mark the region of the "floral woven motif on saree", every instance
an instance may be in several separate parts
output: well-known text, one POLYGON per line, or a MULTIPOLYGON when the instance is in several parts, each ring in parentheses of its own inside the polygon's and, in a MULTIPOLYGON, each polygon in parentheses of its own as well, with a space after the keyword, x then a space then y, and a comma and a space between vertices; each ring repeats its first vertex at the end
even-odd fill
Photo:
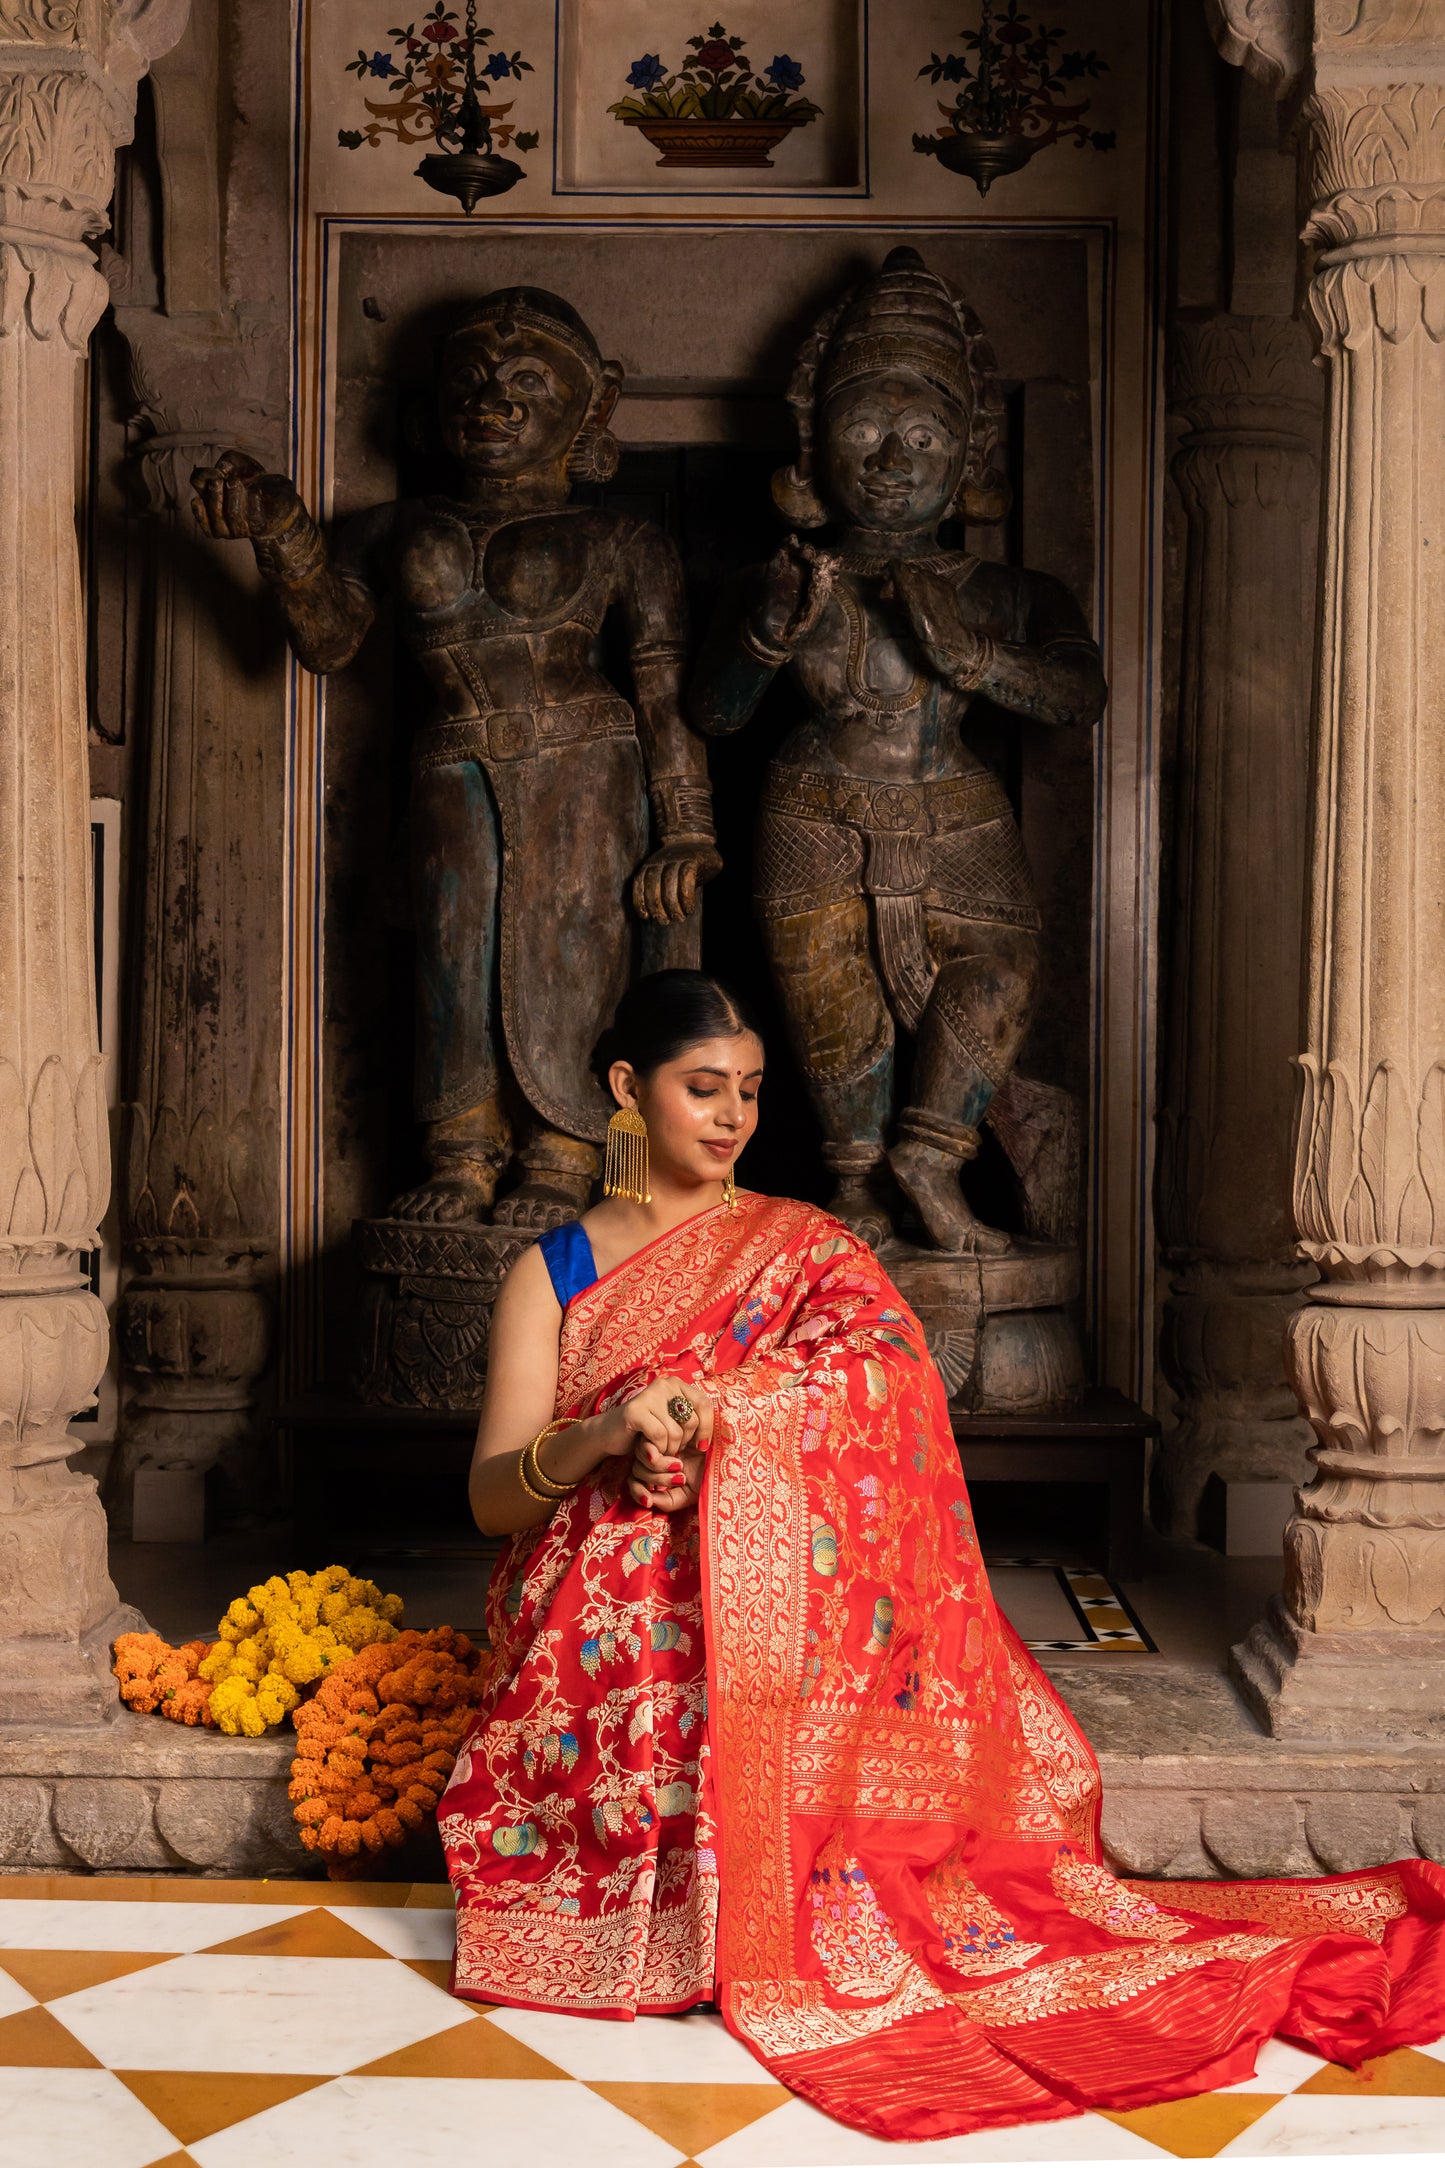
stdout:
POLYGON ((1245 2079, 1262 2041, 1279 2032, 1334 2060, 1354 2061, 1445 2032, 1445 1873, 1423 1861, 1310 1883, 1148 1885, 1117 1880, 1101 1863, 1097 1764, 1068 1711, 995 1608, 979 1554, 942 1388, 914 1319, 868 1248, 814 1207, 750 1196, 663 1236, 570 1302, 563 1320, 558 1415, 584 1415, 624 1401, 665 1373, 704 1385, 719 1411, 698 1510, 669 1516, 631 1505, 618 1467, 573 1494, 546 1526, 511 1543, 491 1583, 489 1694, 442 1803, 442 1830, 458 1900, 457 1993, 478 1999, 624 2019, 716 1997, 730 2028, 780 2080, 838 2119, 890 2139, 922 2139, 1101 2107, 1125 2109, 1245 2079))

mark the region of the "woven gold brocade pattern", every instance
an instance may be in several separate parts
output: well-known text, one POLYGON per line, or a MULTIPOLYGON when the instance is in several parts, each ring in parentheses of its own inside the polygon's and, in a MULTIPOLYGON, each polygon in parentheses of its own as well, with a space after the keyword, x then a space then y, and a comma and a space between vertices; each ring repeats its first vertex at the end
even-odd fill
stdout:
POLYGON ((1052 1888, 1074 1915, 1114 1935, 1164 1942, 1176 1941, 1190 1933, 1190 1922, 1165 1911, 1143 1888, 1118 1880, 1108 1869, 1081 1857, 1067 1845, 1057 1852, 1051 1871, 1052 1888))
POLYGON ((1036 1967, 1021 1976, 947 1998, 970 2023, 995 2031, 1045 2018, 1111 2007, 1171 1977, 1221 1960, 1246 1961, 1280 1948, 1285 1938, 1239 1933, 1183 1946, 1118 1949, 1074 1956, 1036 1967))
POLYGON ((1188 1882, 1133 1884, 1127 1886, 1146 1892, 1153 1900, 1180 1911, 1216 1919, 1255 1922, 1286 1937, 1309 1937, 1333 1931, 1366 1936, 1379 1944, 1389 1923, 1404 1916, 1408 1906, 1400 1874, 1389 1870, 1332 1885, 1319 1883, 1298 1885, 1224 1884, 1188 1882))

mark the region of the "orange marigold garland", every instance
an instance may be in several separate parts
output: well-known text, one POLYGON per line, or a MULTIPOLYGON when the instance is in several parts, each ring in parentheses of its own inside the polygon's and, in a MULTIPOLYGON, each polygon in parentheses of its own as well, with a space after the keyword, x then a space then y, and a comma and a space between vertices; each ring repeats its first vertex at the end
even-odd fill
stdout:
POLYGON ((365 1871, 373 1855, 401 1844, 434 1813, 482 1694, 483 1657, 465 1635, 446 1627, 426 1632, 404 1631, 393 1642, 367 1647, 336 1667, 292 1717, 300 1742, 288 1791, 305 1846, 324 1855, 330 1876, 339 1879, 365 1871))
POLYGON ((200 1666, 213 1645, 198 1639, 174 1649, 155 1633, 132 1633, 120 1636, 114 1646, 114 1668, 123 1702, 140 1713, 158 1712, 172 1721, 215 1728, 209 1705, 212 1688, 198 1676, 200 1666))

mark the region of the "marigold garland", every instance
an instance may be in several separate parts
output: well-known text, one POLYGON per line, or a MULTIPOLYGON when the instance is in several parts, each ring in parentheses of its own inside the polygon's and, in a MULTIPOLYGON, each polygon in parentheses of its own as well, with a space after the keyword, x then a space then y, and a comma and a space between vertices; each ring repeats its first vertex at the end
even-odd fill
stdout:
POLYGON ((232 1602, 218 1627, 218 1643, 202 1661, 198 1674, 213 1686, 209 1709, 219 1729, 232 1735, 260 1736, 296 1708, 301 1692, 360 1650, 395 1639, 403 1610, 402 1600, 338 1565, 310 1574, 299 1571, 271 1577, 232 1602))
POLYGON ((396 1640, 403 1611, 402 1600, 336 1564, 313 1574, 300 1571, 273 1576, 230 1604, 213 1643, 197 1641, 175 1650, 154 1634, 131 1634, 116 1640, 114 1668, 126 1704, 144 1713, 157 1710, 174 1720, 215 1726, 227 1734, 257 1737, 280 1724, 297 1705, 302 1693, 362 1650, 396 1640))
POLYGON ((172 1721, 213 1728, 215 1721, 208 1706, 212 1690, 197 1673, 212 1644, 197 1639, 174 1649, 154 1633, 131 1633, 118 1637, 114 1650, 114 1668, 124 1703, 141 1713, 156 1711, 172 1721))
POLYGON ((304 1845, 323 1854, 333 1879, 365 1871, 373 1855, 400 1844, 434 1812, 482 1693, 483 1657, 466 1636, 447 1626, 427 1632, 405 1631, 389 1647, 371 1646, 337 1667, 292 1718, 301 1742, 288 1789, 304 1845))

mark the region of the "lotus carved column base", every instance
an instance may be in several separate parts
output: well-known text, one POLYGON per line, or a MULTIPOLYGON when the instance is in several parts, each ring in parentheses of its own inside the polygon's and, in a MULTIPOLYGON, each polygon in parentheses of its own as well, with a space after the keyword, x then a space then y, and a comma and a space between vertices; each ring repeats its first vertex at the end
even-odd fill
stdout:
POLYGON ((1292 1382, 1317 1436, 1311 1453, 1318 1470, 1286 1532, 1284 1595, 1232 1656, 1236 1679, 1255 1714, 1278 1736, 1376 1743, 1445 1738, 1445 1275, 1426 1288, 1413 1276, 1396 1285, 1333 1285, 1327 1293, 1356 1297, 1346 1304, 1316 1297, 1292 1322, 1287 1345, 1292 1382), (1422 1295, 1442 1306, 1419 1307, 1422 1295))

